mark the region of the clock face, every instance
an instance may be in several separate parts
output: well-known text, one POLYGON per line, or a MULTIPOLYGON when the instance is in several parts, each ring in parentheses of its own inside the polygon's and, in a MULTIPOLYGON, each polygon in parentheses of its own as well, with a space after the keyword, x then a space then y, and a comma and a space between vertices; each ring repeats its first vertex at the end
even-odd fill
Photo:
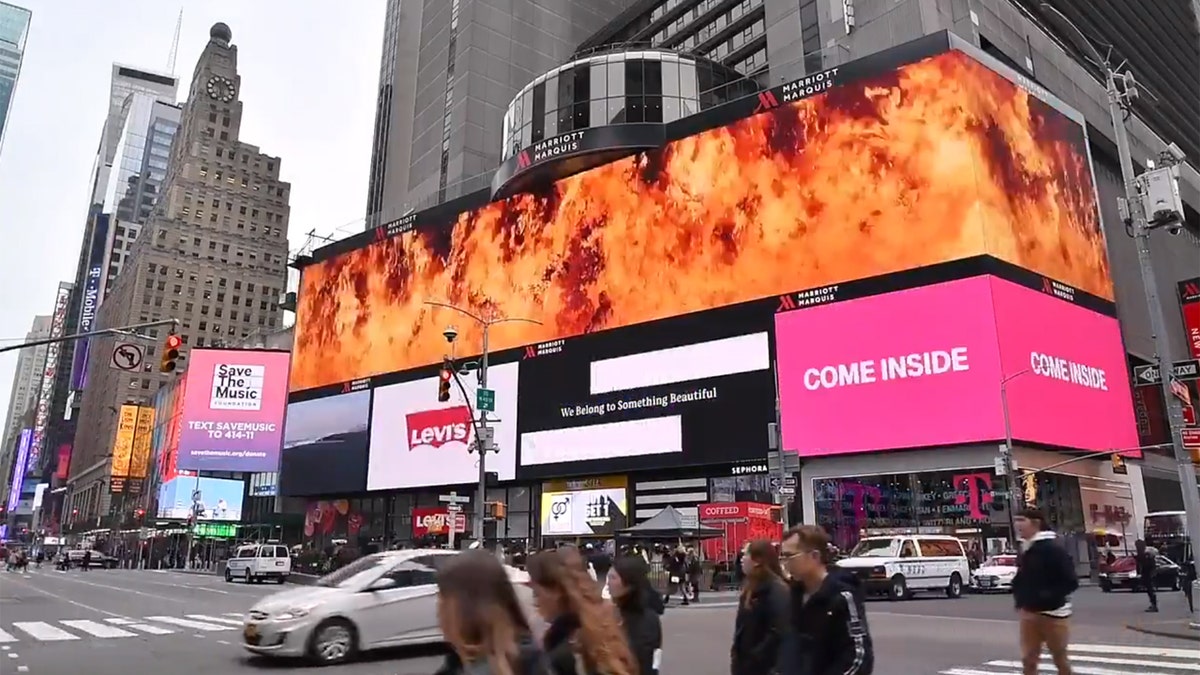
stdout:
POLYGON ((236 93, 233 81, 228 78, 220 76, 213 76, 208 81, 206 85, 206 90, 210 98, 226 103, 231 102, 234 98, 236 93))

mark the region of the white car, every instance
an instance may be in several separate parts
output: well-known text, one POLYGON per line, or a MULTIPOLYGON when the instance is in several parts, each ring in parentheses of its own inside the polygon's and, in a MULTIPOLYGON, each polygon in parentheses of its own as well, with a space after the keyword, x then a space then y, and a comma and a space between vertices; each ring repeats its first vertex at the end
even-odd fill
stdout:
POLYGON ((233 556, 227 560, 224 572, 224 580, 229 583, 236 579, 242 579, 248 584, 270 579, 280 584, 285 583, 291 572, 291 556, 286 546, 270 543, 265 544, 250 544, 239 547, 233 556))
MULTIPOLYGON (((253 606, 244 619, 243 645, 246 650, 259 655, 287 657, 307 657, 323 665, 342 662, 361 652, 384 648, 443 642, 436 611, 436 574, 458 552, 452 550, 419 549, 385 552, 368 555, 323 577, 311 586, 299 586, 265 597, 253 606)), ((526 572, 505 566, 528 616, 533 603, 526 572)))
POLYGON ((990 557, 977 569, 972 572, 971 585, 972 589, 978 592, 1002 591, 1011 592, 1013 579, 1017 572, 1017 557, 1014 553, 990 557))
POLYGON ((913 534, 872 536, 861 539, 848 556, 837 562, 837 567, 858 576, 868 595, 885 595, 892 600, 909 599, 914 593, 923 592, 943 593, 950 598, 959 598, 970 576, 969 563, 960 540, 950 536, 913 534))

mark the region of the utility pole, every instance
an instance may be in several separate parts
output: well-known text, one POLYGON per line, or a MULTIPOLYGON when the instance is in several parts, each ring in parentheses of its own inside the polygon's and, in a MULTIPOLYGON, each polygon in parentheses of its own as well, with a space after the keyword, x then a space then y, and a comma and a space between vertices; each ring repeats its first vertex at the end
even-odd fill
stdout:
MULTIPOLYGON (((486 517, 486 453, 498 451, 495 446, 494 435, 486 410, 478 410, 478 420, 474 419, 474 409, 478 407, 471 402, 467 392, 460 379, 455 365, 453 376, 472 415, 476 433, 475 448, 479 455, 478 485, 473 528, 476 540, 482 548, 484 540, 484 525, 486 517)), ((489 330, 494 325, 511 322, 522 322, 541 325, 540 321, 524 318, 494 317, 482 317, 470 311, 448 303, 426 300, 424 304, 452 310, 475 321, 482 329, 482 349, 478 371, 479 389, 487 389, 487 375, 489 360, 489 330)), ((447 340, 452 344, 458 333, 448 328, 444 334, 447 340)))
MULTIPOLYGON (((1125 117, 1131 101, 1139 95, 1133 74, 1115 72, 1109 62, 1071 21, 1047 4, 1041 9, 1057 19, 1076 45, 1105 72, 1105 85, 1118 153, 1125 194, 1121 214, 1135 241, 1160 374, 1160 384, 1167 413, 1168 429, 1173 446, 1186 514, 1188 534, 1194 552, 1200 544, 1200 491, 1194 465, 1182 442, 1183 416, 1182 404, 1173 391, 1171 348, 1166 333, 1166 322, 1151 258, 1150 231, 1165 227, 1177 233, 1183 217, 1176 184, 1177 164, 1183 160, 1183 153, 1173 144, 1162 159, 1168 165, 1162 168, 1149 170, 1140 176, 1135 175, 1125 117), (1152 197, 1153 210, 1147 208, 1147 197, 1152 197)), ((1200 608, 1192 616, 1189 627, 1200 630, 1200 608)), ((1200 579, 1193 584, 1193 594, 1200 594, 1200 579)))
POLYGON ((1015 528, 1015 518, 1018 512, 1022 507, 1023 501, 1017 481, 1017 464, 1014 455, 1013 439, 1007 389, 1009 382, 1029 372, 1027 368, 1001 379, 1000 391, 1005 437, 1005 442, 1001 449, 1001 460, 1007 484, 1007 502, 1008 522, 1010 530, 1010 544, 1017 550, 1017 534, 1015 528))
MULTIPOLYGON (((779 388, 778 363, 774 362, 772 367, 775 377, 775 421, 769 425, 768 434, 768 450, 776 454, 778 461, 775 477, 778 482, 779 488, 777 492, 781 508, 781 523, 785 531, 790 527, 789 509, 791 500, 784 493, 788 486, 788 477, 783 448, 781 429, 781 402, 779 388)), ((796 498, 793 493, 792 499, 796 498)))

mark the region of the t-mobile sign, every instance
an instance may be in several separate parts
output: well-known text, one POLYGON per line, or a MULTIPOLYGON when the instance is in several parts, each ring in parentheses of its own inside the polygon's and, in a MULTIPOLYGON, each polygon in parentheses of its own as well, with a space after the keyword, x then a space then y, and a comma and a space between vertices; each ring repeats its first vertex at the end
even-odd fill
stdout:
POLYGON ((896 448, 910 448, 986 440, 1002 421, 998 385, 1000 367, 987 278, 980 277, 781 313, 775 317, 784 448, 810 457, 896 448))

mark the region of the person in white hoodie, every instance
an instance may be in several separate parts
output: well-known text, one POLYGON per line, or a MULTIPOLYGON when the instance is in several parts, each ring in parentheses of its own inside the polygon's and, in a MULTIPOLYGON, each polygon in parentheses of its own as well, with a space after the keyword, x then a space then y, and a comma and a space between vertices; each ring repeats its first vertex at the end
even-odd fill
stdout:
POLYGON ((1072 675, 1068 655, 1069 623, 1072 612, 1070 595, 1078 589, 1078 579, 1072 559, 1049 526, 1043 513, 1039 509, 1025 508, 1014 520, 1018 534, 1022 541, 1017 563, 1018 570, 1012 582, 1014 602, 1019 614, 1020 644, 1024 675, 1037 675, 1043 644, 1050 653, 1058 675, 1072 675))

